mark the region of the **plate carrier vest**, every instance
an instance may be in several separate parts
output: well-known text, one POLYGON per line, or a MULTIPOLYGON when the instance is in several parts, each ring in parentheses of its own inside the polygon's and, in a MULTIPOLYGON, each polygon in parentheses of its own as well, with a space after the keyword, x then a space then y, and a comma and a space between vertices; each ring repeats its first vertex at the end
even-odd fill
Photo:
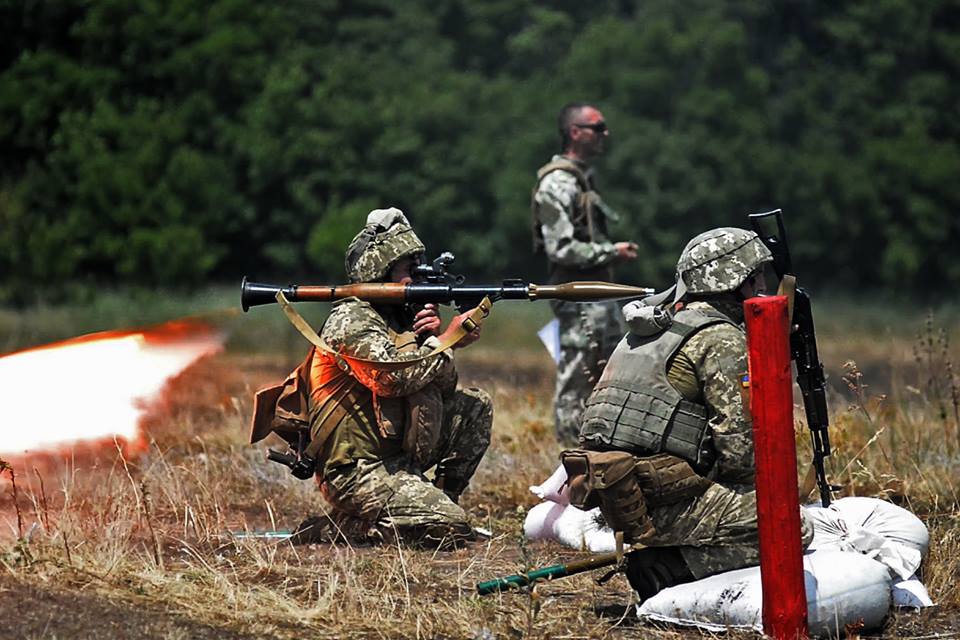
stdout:
MULTIPOLYGON (((540 184, 547 175, 558 170, 568 172, 576 178, 580 191, 574 202, 571 222, 574 228, 574 238, 583 242, 596 242, 598 237, 607 237, 607 219, 601 207, 596 204, 601 198, 594 188, 592 181, 575 162, 565 159, 558 159, 546 164, 537 171, 537 180, 531 195, 532 232, 534 253, 543 254, 545 249, 539 217, 539 206, 535 199, 540 184)), ((550 284, 575 280, 590 280, 613 281, 612 272, 609 266, 599 267, 589 270, 580 270, 550 262, 550 284)))
POLYGON ((666 452, 688 461, 698 473, 706 473, 713 464, 716 456, 708 423, 706 406, 685 400, 667 379, 668 366, 680 349, 693 334, 711 325, 728 323, 742 330, 734 321, 721 314, 683 308, 674 315, 671 325, 659 333, 643 337, 629 332, 618 344, 586 404, 580 436, 581 443, 588 448, 598 450, 623 450, 642 457, 666 452))

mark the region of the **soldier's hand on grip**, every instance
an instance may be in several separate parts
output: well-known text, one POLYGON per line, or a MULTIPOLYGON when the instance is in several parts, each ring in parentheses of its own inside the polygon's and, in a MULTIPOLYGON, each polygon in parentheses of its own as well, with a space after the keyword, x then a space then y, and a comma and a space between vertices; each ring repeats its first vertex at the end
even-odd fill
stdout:
POLYGON ((436 304, 428 303, 414 316, 413 332, 417 335, 437 335, 440 333, 441 321, 436 304))

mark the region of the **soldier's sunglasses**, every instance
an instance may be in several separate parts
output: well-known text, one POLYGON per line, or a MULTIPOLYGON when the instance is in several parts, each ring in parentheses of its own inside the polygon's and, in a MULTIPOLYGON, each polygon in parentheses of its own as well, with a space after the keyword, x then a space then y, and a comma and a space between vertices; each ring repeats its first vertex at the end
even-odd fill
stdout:
POLYGON ((586 123, 573 123, 572 127, 573 126, 580 128, 589 129, 597 133, 604 133, 608 131, 607 123, 603 122, 599 122, 597 123, 588 124, 586 123))

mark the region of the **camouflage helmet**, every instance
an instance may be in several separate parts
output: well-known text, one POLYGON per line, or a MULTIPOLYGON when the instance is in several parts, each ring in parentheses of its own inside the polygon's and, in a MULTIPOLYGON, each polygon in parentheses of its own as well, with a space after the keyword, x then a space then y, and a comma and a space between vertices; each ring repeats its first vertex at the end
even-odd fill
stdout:
POLYGON ((722 227, 699 234, 690 241, 682 252, 677 265, 677 300, 686 293, 703 294, 716 294, 734 291, 757 269, 772 260, 772 255, 755 232, 733 227, 722 227))
POLYGON ((348 278, 352 283, 380 281, 387 275, 394 264, 402 258, 424 253, 425 247, 413 230, 405 216, 398 208, 372 210, 368 215, 366 225, 354 238, 348 247, 345 257, 345 268, 348 278))

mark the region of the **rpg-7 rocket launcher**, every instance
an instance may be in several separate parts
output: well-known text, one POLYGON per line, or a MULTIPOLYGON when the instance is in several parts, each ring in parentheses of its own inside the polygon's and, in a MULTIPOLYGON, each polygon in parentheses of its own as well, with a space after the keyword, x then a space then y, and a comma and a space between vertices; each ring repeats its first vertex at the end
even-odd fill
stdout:
POLYGON ((831 452, 824 372, 818 353, 810 297, 803 288, 797 288, 781 210, 777 209, 772 211, 748 215, 753 229, 773 256, 773 267, 782 284, 789 284, 787 288, 795 287, 792 298, 792 324, 794 328, 790 335, 790 349, 797 371, 796 380, 802 395, 807 423, 811 436, 813 455, 813 465, 822 505, 829 506, 832 492, 840 489, 826 482, 825 459, 831 452))
MULTIPOLYGON (((502 300, 547 300, 552 299, 581 302, 644 297, 654 293, 653 289, 602 282, 573 282, 550 285, 538 285, 518 279, 508 279, 497 285, 464 285, 464 276, 451 274, 448 269, 455 259, 452 253, 445 252, 429 265, 418 265, 413 270, 414 282, 409 284, 395 283, 364 283, 345 285, 279 285, 250 282, 244 276, 241 286, 241 307, 245 311, 254 306, 282 302, 286 314, 298 317, 290 319, 309 340, 312 329, 300 327, 306 323, 284 303, 311 301, 330 302, 354 296, 369 303, 393 305, 455 304, 462 313, 476 307, 484 315, 489 311, 485 297, 490 303, 502 300)), ((294 476, 305 480, 313 475, 314 460, 304 454, 306 447, 304 434, 300 434, 300 443, 288 442, 291 452, 285 453, 272 450, 268 452, 269 459, 289 467, 294 476)))
POLYGON ((508 279, 494 285, 478 285, 464 284, 464 276, 449 273, 448 267, 454 260, 453 254, 444 251, 431 265, 418 265, 413 272, 415 281, 409 284, 391 283, 365 283, 345 285, 293 285, 283 286, 250 282, 244 276, 241 291, 241 306, 245 312, 251 307, 277 302, 276 297, 279 291, 291 302, 314 301, 331 302, 352 296, 374 304, 455 304, 461 312, 474 308, 485 296, 492 302, 503 300, 547 300, 552 299, 579 302, 645 297, 654 293, 654 289, 596 281, 562 283, 553 285, 542 285, 529 283, 519 279, 508 279))

